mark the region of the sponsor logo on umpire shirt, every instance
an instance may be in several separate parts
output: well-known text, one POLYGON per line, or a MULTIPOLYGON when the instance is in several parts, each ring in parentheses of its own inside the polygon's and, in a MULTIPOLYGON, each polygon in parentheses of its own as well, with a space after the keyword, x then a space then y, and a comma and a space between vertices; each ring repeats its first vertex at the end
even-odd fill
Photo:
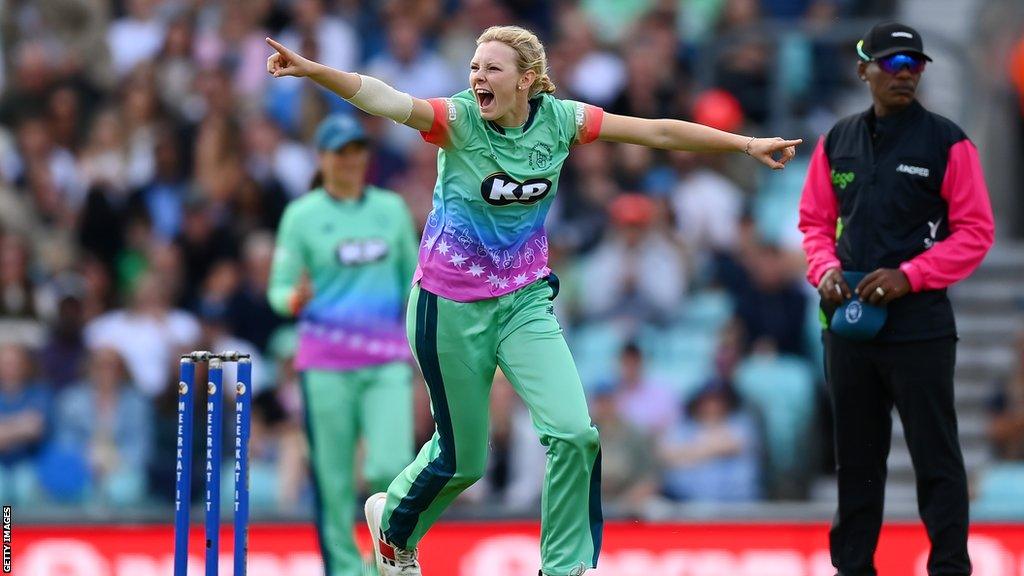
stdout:
POLYGON ((927 178, 930 174, 930 170, 927 168, 900 163, 897 167, 895 171, 907 174, 927 178))
POLYGON ((845 172, 837 172, 834 168, 830 174, 832 183, 834 186, 838 186, 841 190, 845 190, 849 184, 855 180, 855 175, 853 171, 845 172))

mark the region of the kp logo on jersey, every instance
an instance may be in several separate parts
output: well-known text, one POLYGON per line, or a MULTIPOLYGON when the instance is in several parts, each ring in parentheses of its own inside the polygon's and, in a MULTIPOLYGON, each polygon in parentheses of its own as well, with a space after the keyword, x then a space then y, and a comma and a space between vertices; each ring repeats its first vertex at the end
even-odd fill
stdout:
POLYGON ((484 200, 492 205, 503 206, 515 203, 532 204, 541 200, 547 195, 551 188, 551 180, 540 178, 530 179, 521 183, 504 173, 498 173, 487 177, 481 184, 481 194, 484 200))
POLYGON ((385 258, 388 254, 389 250, 389 246, 386 240, 377 238, 371 238, 367 239, 358 239, 342 241, 337 247, 336 254, 339 261, 342 265, 351 266, 365 265, 379 261, 385 258))

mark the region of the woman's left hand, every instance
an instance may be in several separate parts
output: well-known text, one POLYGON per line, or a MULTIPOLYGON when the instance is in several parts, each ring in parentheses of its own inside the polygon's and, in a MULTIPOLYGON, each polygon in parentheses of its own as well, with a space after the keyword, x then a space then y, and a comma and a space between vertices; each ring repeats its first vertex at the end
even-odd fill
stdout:
POLYGON ((745 150, 748 154, 772 169, 776 170, 783 169, 788 162, 795 156, 795 147, 802 143, 802 139, 790 140, 785 140, 780 137, 773 138, 754 138, 749 141, 745 150), (776 153, 781 153, 781 157, 776 160, 776 153))

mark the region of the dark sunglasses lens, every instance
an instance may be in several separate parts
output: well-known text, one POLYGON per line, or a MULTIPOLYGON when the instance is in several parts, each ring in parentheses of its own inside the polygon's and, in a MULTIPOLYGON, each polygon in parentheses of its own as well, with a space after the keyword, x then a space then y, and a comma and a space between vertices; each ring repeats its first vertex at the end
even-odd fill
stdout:
POLYGON ((922 58, 906 54, 897 54, 877 60, 879 66, 886 72, 890 74, 897 74, 901 69, 906 68, 913 74, 917 74, 923 71, 925 67, 926 61, 922 58))

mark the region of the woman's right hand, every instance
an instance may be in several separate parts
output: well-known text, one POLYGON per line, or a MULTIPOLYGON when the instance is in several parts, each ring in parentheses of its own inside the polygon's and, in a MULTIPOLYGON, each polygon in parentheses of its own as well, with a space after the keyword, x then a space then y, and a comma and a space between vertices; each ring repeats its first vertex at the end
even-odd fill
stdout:
POLYGON ((295 52, 287 48, 272 38, 266 37, 266 43, 277 51, 267 59, 267 72, 276 77, 292 76, 297 77, 306 77, 312 74, 316 63, 303 57, 295 52))
POLYGON ((297 316, 314 296, 312 285, 308 273, 303 272, 292 294, 290 302, 290 307, 293 314, 297 316))
POLYGON ((831 268, 823 276, 817 289, 823 301, 836 305, 841 305, 844 301, 853 295, 839 268, 831 268))

